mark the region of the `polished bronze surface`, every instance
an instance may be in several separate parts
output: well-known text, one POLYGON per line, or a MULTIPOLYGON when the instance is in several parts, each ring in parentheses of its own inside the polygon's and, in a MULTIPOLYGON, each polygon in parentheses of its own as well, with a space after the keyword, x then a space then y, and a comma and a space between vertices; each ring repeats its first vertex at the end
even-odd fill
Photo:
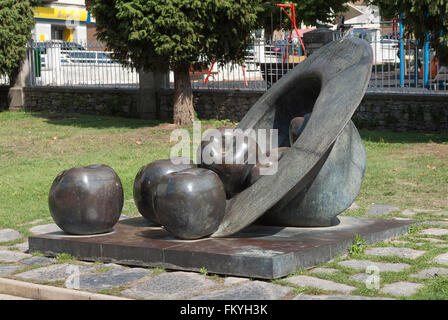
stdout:
POLYGON ((175 236, 182 239, 198 239, 209 235, 216 231, 223 218, 225 213, 226 197, 224 187, 217 174, 212 171, 201 168, 194 168, 168 174, 162 177, 156 188, 154 199, 154 204, 155 212, 161 224, 171 233, 175 236))
POLYGON ((291 120, 290 126, 289 133, 290 144, 293 145, 295 142, 297 140, 304 130, 308 121, 311 116, 310 112, 303 117, 297 117, 291 120))
POLYGON ((276 148, 274 153, 272 151, 268 151, 266 155, 269 160, 267 163, 263 163, 257 162, 257 164, 253 167, 252 168, 248 177, 247 183, 247 187, 249 187, 255 183, 264 175, 263 173, 263 169, 267 169, 272 167, 276 161, 278 165, 278 163, 285 154, 290 151, 291 148, 287 147, 282 147, 280 148, 276 148), (275 157, 271 157, 271 155, 276 155, 275 157))
POLYGON ((215 130, 216 134, 204 139, 198 151, 198 159, 201 159, 199 166, 213 171, 218 174, 224 185, 227 194, 227 198, 231 198, 240 192, 244 190, 247 178, 252 167, 255 165, 258 153, 258 146, 255 139, 246 135, 240 130, 235 130, 231 128, 223 128, 215 130))
POLYGON ((182 158, 173 158, 174 162, 170 159, 166 160, 158 160, 144 166, 140 169, 135 178, 133 188, 134 202, 141 215, 150 221, 156 224, 160 224, 154 211, 153 202, 153 196, 157 185, 162 177, 170 173, 180 171, 191 168, 195 166, 190 159, 182 158), (181 159, 183 164, 177 164, 181 159))
POLYGON ((52 216, 56 224, 66 233, 78 235, 88 235, 109 232, 118 221, 123 207, 123 191, 121 182, 118 176, 113 169, 105 165, 92 165, 85 167, 78 167, 67 170, 58 175, 51 186, 49 197, 49 208, 52 216))
POLYGON ((355 200, 361 188, 366 164, 366 153, 360 136, 354 124, 350 121, 336 141, 327 159, 314 180, 301 192, 288 194, 261 217, 258 221, 268 225, 298 227, 328 227, 339 223, 337 216, 350 207, 355 200))

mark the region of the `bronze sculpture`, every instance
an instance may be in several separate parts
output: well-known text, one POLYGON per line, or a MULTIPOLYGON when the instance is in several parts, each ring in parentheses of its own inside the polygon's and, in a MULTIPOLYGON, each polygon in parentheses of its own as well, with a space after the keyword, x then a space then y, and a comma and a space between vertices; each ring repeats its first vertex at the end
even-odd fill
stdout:
POLYGON ((280 161, 283 156, 288 152, 289 152, 291 148, 287 147, 281 147, 283 148, 279 148, 273 149, 277 152, 275 152, 276 156, 272 160, 271 158, 271 154, 273 150, 270 150, 266 152, 266 158, 270 160, 266 163, 262 163, 258 162, 251 168, 249 175, 247 179, 246 187, 249 187, 255 183, 264 175, 262 171, 262 169, 266 169, 270 167, 276 162, 280 161))
MULTIPOLYGON (((153 222, 159 222, 180 239, 195 239, 206 236, 223 237, 232 235, 245 228, 257 220, 272 225, 303 227, 331 226, 337 223, 337 216, 351 205, 360 190, 366 163, 365 151, 358 133, 350 119, 363 98, 370 78, 372 62, 372 50, 368 42, 355 38, 347 38, 330 43, 312 55, 273 85, 248 112, 236 128, 242 130, 277 129, 279 153, 278 173, 262 176, 258 171, 262 166, 258 163, 249 163, 248 154, 259 152, 257 144, 249 143, 251 138, 240 133, 224 133, 224 137, 240 137, 239 143, 229 145, 235 151, 232 164, 214 163, 199 163, 197 169, 191 164, 164 171, 169 166, 167 160, 151 179, 150 169, 146 182, 142 182, 146 173, 143 167, 137 176, 134 185, 134 197, 140 213, 153 222), (249 145, 254 148, 250 153, 249 145)), ((213 148, 214 140, 206 139, 197 152, 202 155, 207 151, 213 159, 224 159, 226 154, 226 145, 222 154, 213 148)), ((268 141, 267 152, 271 149, 268 141)))
POLYGON ((327 159, 315 179, 300 192, 287 195, 261 217, 261 222, 270 225, 296 227, 326 227, 338 224, 337 215, 346 210, 355 200, 360 190, 366 166, 366 154, 360 136, 351 120, 336 141, 327 159))
MULTIPOLYGON (((155 213, 153 205, 153 198, 157 185, 162 177, 168 174, 195 167, 192 161, 188 159, 182 163, 176 165, 170 160, 158 160, 144 166, 138 172, 134 180, 133 191, 134 201, 139 212, 144 217, 149 221, 157 225, 161 225, 155 213)), ((176 160, 183 160, 182 157, 176 160)))
POLYGON ((289 134, 290 146, 291 144, 292 146, 302 133, 306 126, 308 122, 311 115, 311 114, 307 113, 309 114, 304 115, 304 117, 297 117, 291 120, 290 125, 289 134))
MULTIPOLYGON (((282 200, 288 201, 300 196, 315 180, 329 156, 333 147, 359 105, 366 91, 370 79, 373 56, 371 47, 366 41, 355 38, 346 38, 327 44, 283 77, 266 92, 248 112, 237 127, 243 130, 252 129, 279 129, 278 147, 291 147, 291 150, 280 160, 277 174, 270 176, 264 176, 251 186, 229 200, 226 209, 226 214, 219 228, 211 237, 223 237, 231 235, 245 228, 258 219, 282 200), (304 117, 308 112, 312 115, 298 139, 291 145, 289 139, 289 129, 291 120, 297 117, 304 117)), ((338 175, 344 179, 357 180, 352 185, 361 186, 363 170, 360 166, 361 175, 338 175)), ((359 189, 355 187, 350 190, 352 194, 346 198, 356 197, 359 189)), ((339 206, 339 210, 348 208, 344 199, 344 205, 339 206)), ((361 163, 364 155, 359 155, 361 163)))
POLYGON ((57 176, 51 187, 49 195, 49 208, 53 219, 58 226, 64 231, 69 234, 80 235, 86 235, 103 233, 111 231, 114 225, 118 222, 124 203, 122 184, 118 176, 112 168, 104 165, 92 165, 85 167, 77 167, 64 171, 57 176))
POLYGON ((225 213, 226 195, 223 184, 216 173, 210 170, 199 168, 195 168, 173 173, 166 175, 162 178, 157 186, 154 198, 154 208, 160 222, 167 230, 175 236, 182 239, 196 239, 208 236, 216 231, 223 218, 225 213))
POLYGON ((258 152, 258 146, 255 140, 241 131, 237 131, 227 128, 223 128, 216 131, 216 135, 213 135, 209 138, 205 138, 197 151, 198 157, 201 161, 198 166, 204 168, 214 171, 220 178, 223 181, 227 196, 229 199, 244 190, 245 186, 246 180, 252 167, 255 163, 258 152), (255 155, 252 163, 249 155, 255 155), (209 156, 211 163, 207 162, 206 156, 209 156), (225 159, 230 152, 231 159, 225 159))

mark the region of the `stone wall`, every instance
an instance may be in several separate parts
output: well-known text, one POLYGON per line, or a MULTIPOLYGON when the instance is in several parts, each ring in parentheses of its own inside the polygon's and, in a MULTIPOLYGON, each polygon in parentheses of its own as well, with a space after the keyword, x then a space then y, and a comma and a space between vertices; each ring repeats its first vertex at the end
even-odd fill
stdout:
POLYGON ((138 90, 134 89, 84 89, 62 88, 24 88, 25 98, 25 109, 31 111, 47 111, 72 112, 90 114, 98 114, 119 116, 128 117, 138 117, 137 110, 137 98, 138 90))
POLYGON ((0 111, 8 109, 8 93, 9 87, 5 86, 0 86, 0 111))
MULTIPOLYGON (((381 130, 388 130, 406 132, 435 132, 448 131, 448 95, 436 94, 422 94, 380 93, 368 92, 354 115, 353 120, 359 128, 381 130)), ((226 119, 239 122, 247 111, 261 96, 264 92, 248 92, 200 91, 195 91, 194 102, 196 112, 200 119, 226 119)), ((171 106, 172 102, 172 91, 159 92, 159 102, 160 114, 163 119, 172 119, 172 114, 171 106)))
POLYGON ((360 106, 354 116, 354 121, 359 128, 381 130, 385 129, 402 132, 437 132, 448 131, 448 95, 438 94, 425 95, 423 94, 416 94, 380 93, 367 93, 360 106))
MULTIPOLYGON (((435 94, 427 95, 420 94, 376 93, 369 92, 365 96, 353 119, 359 128, 400 131, 405 132, 435 132, 448 131, 448 96, 435 94)), ((110 115, 129 117, 144 117, 139 112, 137 106, 138 102, 139 90, 135 89, 84 89, 62 88, 25 88, 25 109, 32 111, 48 110, 110 115)), ((194 103, 197 116, 201 119, 226 119, 239 122, 249 109, 261 96, 264 92, 224 91, 218 91, 196 90, 194 94, 194 103)), ((157 115, 160 120, 172 120, 172 112, 173 90, 164 90, 157 93, 157 115)), ((0 87, 0 108, 7 105, 7 89, 0 87)))
MULTIPOLYGON (((217 91, 201 90, 194 90, 194 102, 195 110, 199 119, 210 119, 229 120, 237 122, 241 120, 250 108, 261 96, 264 92, 225 91, 221 90, 217 91)), ((160 91, 158 95, 159 113, 161 119, 168 120, 172 119, 172 114, 173 92, 170 90, 160 91)))

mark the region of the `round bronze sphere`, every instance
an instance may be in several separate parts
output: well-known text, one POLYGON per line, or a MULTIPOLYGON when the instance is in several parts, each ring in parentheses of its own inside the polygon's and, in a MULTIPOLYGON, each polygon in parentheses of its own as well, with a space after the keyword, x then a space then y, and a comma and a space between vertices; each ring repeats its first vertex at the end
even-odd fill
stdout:
POLYGON ((172 234, 176 237, 189 240, 196 239, 208 236, 216 231, 224 216, 226 204, 226 196, 223 184, 216 173, 207 169, 199 168, 193 168, 165 175, 160 181, 156 189, 156 194, 154 198, 154 204, 155 210, 161 224, 172 234))
POLYGON ((244 134, 241 130, 237 130, 226 128, 222 128, 215 131, 218 135, 211 135, 209 139, 205 138, 201 143, 201 147, 197 150, 198 155, 197 159, 201 159, 199 167, 205 168, 211 170, 217 174, 222 181, 226 192, 227 198, 231 198, 244 190, 247 178, 252 167, 255 165, 259 150, 257 142, 251 137, 244 134))
POLYGON ((290 141, 291 146, 292 146, 302 133, 304 130, 311 116, 311 113, 309 113, 304 115, 304 117, 297 117, 292 119, 290 123, 289 133, 290 141))
POLYGON ((159 225, 160 223, 154 211, 153 200, 155 189, 161 178, 167 174, 180 171, 194 167, 194 165, 190 159, 183 158, 176 158, 165 160, 158 160, 142 167, 137 174, 134 181, 133 191, 134 201, 138 210, 142 216, 151 222, 159 225))
POLYGON ((124 198, 122 185, 120 179, 113 169, 105 165, 91 165, 86 167, 76 167, 65 171, 59 174, 54 181, 51 187, 49 195, 49 208, 52 216, 56 224, 66 233, 77 235, 89 235, 110 232, 118 221, 123 207, 124 198))
POLYGON ((280 147, 282 148, 277 148, 267 152, 266 156, 268 161, 266 163, 256 162, 258 163, 254 166, 253 166, 248 177, 247 182, 247 187, 251 186, 252 185, 258 181, 263 175, 265 175, 263 169, 267 169, 272 167, 275 161, 278 165, 278 163, 281 159, 291 148, 287 147, 280 147), (271 151, 275 150, 276 152, 274 153, 271 151), (270 157, 272 153, 273 157, 270 157), (274 154, 276 155, 274 158, 274 154))

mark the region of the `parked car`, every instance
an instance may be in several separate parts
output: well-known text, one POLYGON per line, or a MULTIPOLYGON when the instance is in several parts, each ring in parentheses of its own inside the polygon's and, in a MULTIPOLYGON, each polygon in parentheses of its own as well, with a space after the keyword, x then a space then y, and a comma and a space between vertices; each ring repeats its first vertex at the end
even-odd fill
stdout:
POLYGON ((78 63, 83 63, 104 64, 111 64, 118 63, 118 61, 112 59, 107 53, 100 51, 73 51, 67 50, 69 51, 61 51, 61 63, 71 64, 78 63))
POLYGON ((74 42, 70 42, 59 40, 49 40, 51 41, 33 42, 34 48, 38 49, 41 53, 42 54, 46 54, 47 47, 48 48, 53 48, 60 47, 62 51, 75 50, 79 51, 84 50, 86 50, 86 47, 81 44, 74 42))
POLYGON ((280 41, 267 42, 261 41, 259 45, 255 44, 256 63, 260 71, 263 78, 267 83, 268 87, 279 80, 284 75, 305 59, 300 43, 292 42, 288 44, 288 40, 278 40, 280 41))
POLYGON ((86 47, 79 43, 56 40, 40 42, 34 43, 35 48, 39 53, 39 55, 34 55, 40 59, 40 64, 42 68, 48 67, 53 58, 51 55, 56 55, 53 53, 49 54, 49 49, 56 48, 60 50, 57 54, 60 54, 60 62, 62 65, 67 64, 83 63, 84 64, 115 64, 119 62, 113 59, 112 59, 110 55, 103 51, 89 51, 86 47))
POLYGON ((282 63, 286 53, 287 57, 299 57, 303 55, 302 49, 300 44, 295 42, 288 44, 288 40, 280 40, 271 42, 269 41, 261 40, 255 44, 253 52, 254 56, 255 63, 282 63))
POLYGON ((399 40, 391 35, 381 35, 380 30, 374 29, 355 29, 349 31, 350 36, 357 37, 366 41, 370 43, 374 54, 374 64, 380 65, 382 64, 399 63, 400 59, 398 54, 399 46, 399 40))
MULTIPOLYGON (((61 52, 74 51, 74 50, 79 51, 86 51, 86 47, 81 44, 74 42, 70 42, 59 40, 49 40, 51 41, 34 42, 33 45, 35 49, 33 50, 38 51, 38 56, 40 60, 41 66, 42 68, 46 68, 48 66, 47 61, 49 59, 48 54, 48 49, 55 48, 60 48, 61 52)), ((61 58, 61 63, 67 61, 62 56, 61 58)))

